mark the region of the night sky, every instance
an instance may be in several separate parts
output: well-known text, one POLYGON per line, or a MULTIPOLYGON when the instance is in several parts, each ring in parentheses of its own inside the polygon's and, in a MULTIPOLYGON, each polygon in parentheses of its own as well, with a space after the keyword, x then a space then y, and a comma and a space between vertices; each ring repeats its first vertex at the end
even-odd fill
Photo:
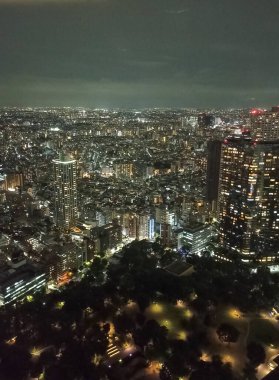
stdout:
POLYGON ((0 0, 0 105, 17 106, 74 106, 99 107, 242 107, 275 105, 279 103, 279 0, 81 0, 0 0))

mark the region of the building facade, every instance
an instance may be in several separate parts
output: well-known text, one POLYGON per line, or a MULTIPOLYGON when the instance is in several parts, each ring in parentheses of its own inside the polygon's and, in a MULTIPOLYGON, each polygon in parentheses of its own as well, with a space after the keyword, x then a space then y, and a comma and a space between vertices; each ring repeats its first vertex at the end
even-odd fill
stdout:
POLYGON ((25 296, 34 294, 36 292, 42 289, 46 286, 46 276, 43 272, 33 265, 25 262, 27 260, 22 260, 17 263, 10 263, 10 265, 6 265, 0 269, 0 306, 16 302, 16 301, 24 298, 25 296))
POLYGON ((55 201, 54 220, 57 226, 67 229, 74 226, 77 215, 77 162, 69 157, 65 156, 61 156, 60 159, 53 160, 54 168, 55 201))
POLYGON ((127 162, 123 163, 118 163, 114 165, 114 169, 116 178, 131 178, 133 175, 134 171, 134 167, 133 163, 127 162))
POLYGON ((279 253, 279 160, 279 143, 275 141, 256 141, 247 134, 238 135, 228 138, 223 142, 221 152, 219 190, 218 200, 220 237, 222 246, 230 251, 238 253, 243 261, 273 261, 279 253))
POLYGON ((257 140, 262 141, 279 141, 279 107, 273 107, 270 111, 258 109, 253 109, 250 111, 251 129, 252 136, 257 140))
POLYGON ((205 224, 197 224, 195 227, 195 225, 187 227, 181 232, 178 235, 178 249, 185 250, 186 253, 193 254, 201 254, 206 248, 210 240, 212 229, 211 225, 205 224))
POLYGON ((206 199, 210 204, 213 210, 216 211, 216 208, 218 196, 218 190, 220 166, 221 145, 221 141, 216 140, 212 141, 209 141, 207 146, 208 150, 207 177, 206 182, 206 199))

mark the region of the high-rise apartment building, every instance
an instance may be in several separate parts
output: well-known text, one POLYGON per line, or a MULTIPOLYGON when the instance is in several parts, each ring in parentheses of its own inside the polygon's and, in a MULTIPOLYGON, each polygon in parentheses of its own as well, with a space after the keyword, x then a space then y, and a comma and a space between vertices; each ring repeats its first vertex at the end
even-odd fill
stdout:
POLYGON ((77 215, 77 183, 76 179, 77 173, 77 165, 76 161, 65 155, 60 155, 62 156, 58 159, 53 160, 54 168, 55 201, 54 220, 57 225, 62 228, 68 229, 74 225, 77 215))
POLYGON ((211 208, 212 214, 215 216, 217 208, 218 190, 219 181, 220 167, 221 143, 221 141, 213 140, 214 141, 209 141, 207 146, 208 152, 207 167, 206 190, 206 199, 209 203, 211 208))
POLYGON ((221 243, 223 247, 240 254, 242 261, 272 261, 274 257, 279 255, 279 141, 255 141, 246 132, 240 135, 227 138, 222 144, 218 201, 221 243))
POLYGON ((0 189, 2 189, 6 191, 14 191, 18 188, 22 188, 23 186, 23 175, 20 173, 7 173, 9 174, 5 174, 1 175, 1 178, 0 189))
POLYGON ((279 107, 273 107, 270 111, 258 109, 253 109, 250 111, 251 119, 251 133, 253 137, 257 140, 264 141, 274 141, 279 140, 279 107))

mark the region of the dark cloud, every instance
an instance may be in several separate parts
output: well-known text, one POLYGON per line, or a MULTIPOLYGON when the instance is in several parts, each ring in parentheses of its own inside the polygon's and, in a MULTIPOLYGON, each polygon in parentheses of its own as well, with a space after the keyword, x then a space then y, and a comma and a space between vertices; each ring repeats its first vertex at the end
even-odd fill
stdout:
POLYGON ((279 4, 277 0, 173 0, 36 0, 15 0, 9 1, 0 0, 0 105, 73 105, 125 107, 139 106, 249 106, 256 102, 260 104, 277 104, 279 96, 279 82, 277 71, 279 56, 277 45, 279 34, 277 19, 279 4))
POLYGON ((37 5, 35 6, 42 4, 58 4, 65 3, 63 4, 77 2, 79 3, 84 2, 97 3, 95 2, 108 1, 106 0, 0 0, 0 5, 22 5, 37 5))

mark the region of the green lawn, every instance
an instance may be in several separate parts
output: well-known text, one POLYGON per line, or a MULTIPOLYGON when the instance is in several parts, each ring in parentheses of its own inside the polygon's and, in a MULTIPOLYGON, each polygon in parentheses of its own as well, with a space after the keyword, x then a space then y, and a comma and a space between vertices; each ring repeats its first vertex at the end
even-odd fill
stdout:
POLYGON ((231 306, 226 306, 220 305, 216 311, 216 315, 215 322, 216 328, 222 323, 227 323, 234 326, 236 328, 237 328, 240 333, 245 334, 246 334, 248 326, 247 320, 246 319, 239 310, 231 306))
POLYGON ((250 322, 250 331, 248 339, 248 341, 256 341, 263 344, 270 345, 272 344, 278 347, 279 345, 279 330, 274 327, 272 323, 267 320, 261 319, 255 319, 250 322))
MULTIPOLYGON (((145 312, 145 316, 149 319, 155 319, 159 324, 167 327, 169 331, 169 337, 174 338, 187 339, 187 324, 183 326, 181 322, 183 320, 189 320, 193 314, 186 305, 179 305, 175 306, 164 302, 158 302, 150 305, 145 312)), ((256 341, 263 344, 270 345, 272 344, 279 347, 279 330, 269 321, 264 319, 257 318, 250 320, 250 326, 249 335, 247 341, 256 341)), ((242 336, 245 336, 248 332, 249 319, 233 307, 221 306, 216 310, 215 321, 216 327, 222 323, 228 323, 236 327, 242 336)))
POLYGON ((169 337, 174 338, 186 339, 187 335, 185 328, 182 327, 181 322, 182 319, 189 319, 192 315, 187 306, 175 306, 167 303, 161 302, 151 304, 145 311, 145 316, 149 319, 155 319, 159 324, 167 327, 169 331, 169 337))

